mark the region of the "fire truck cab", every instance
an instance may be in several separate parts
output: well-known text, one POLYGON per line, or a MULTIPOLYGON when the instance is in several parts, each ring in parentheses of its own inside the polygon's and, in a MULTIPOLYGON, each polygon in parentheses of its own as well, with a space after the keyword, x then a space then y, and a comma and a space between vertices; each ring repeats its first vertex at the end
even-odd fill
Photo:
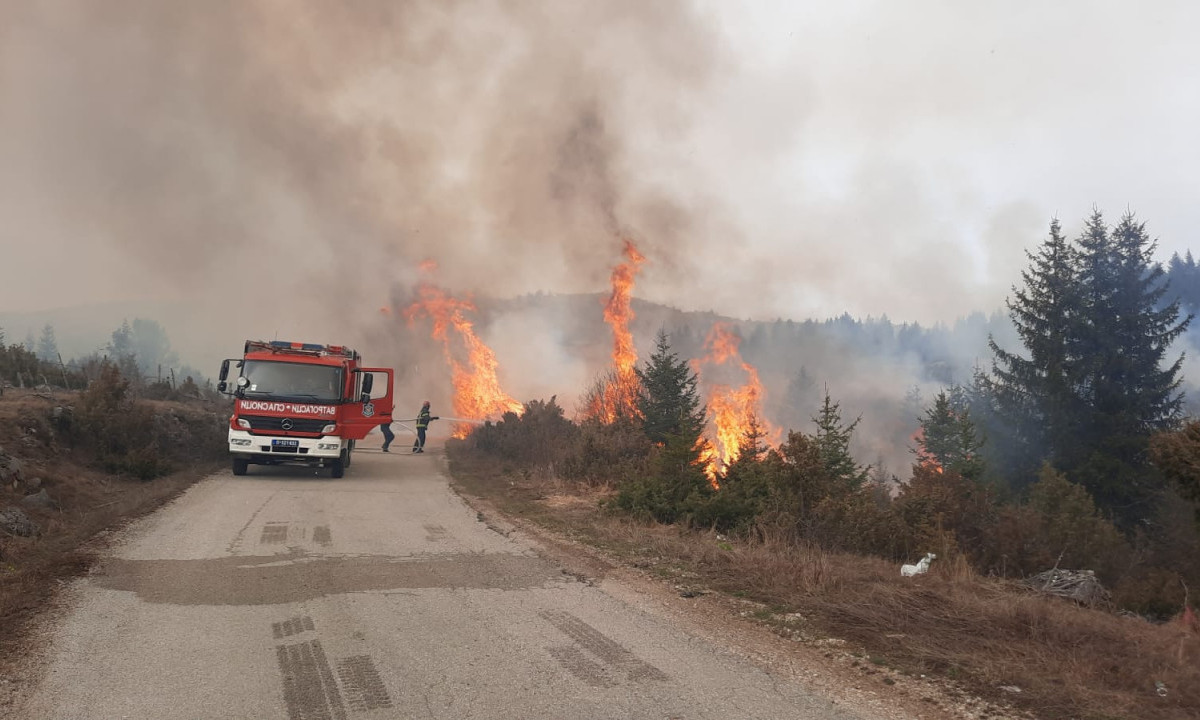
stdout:
POLYGON ((342 346, 276 341, 246 341, 242 358, 223 360, 219 374, 218 390, 235 398, 234 411, 230 418, 228 438, 233 475, 245 475, 250 464, 275 465, 287 463, 329 468, 333 478, 341 478, 350 464, 355 442, 364 438, 374 427, 392 421, 394 373, 392 369, 363 367, 360 353, 342 346), (372 398, 376 376, 382 376, 386 390, 377 398, 372 398), (236 380, 229 382, 230 368, 237 369, 236 380))

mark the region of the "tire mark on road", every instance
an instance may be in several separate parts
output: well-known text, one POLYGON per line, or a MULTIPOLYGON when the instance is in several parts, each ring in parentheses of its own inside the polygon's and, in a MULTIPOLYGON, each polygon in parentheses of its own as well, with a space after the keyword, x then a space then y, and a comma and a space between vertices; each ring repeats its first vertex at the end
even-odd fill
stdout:
POLYGON ((623 673, 630 681, 647 680, 666 680, 667 676, 659 669, 643 661, 631 652, 572 614, 562 611, 541 611, 540 616, 549 622, 583 648, 610 666, 623 673))
POLYGON ((281 622, 273 623, 273 635, 277 639, 294 635, 307 631, 314 631, 315 627, 311 617, 306 616, 304 617, 297 617, 281 622))
POLYGON ((358 655, 338 661, 338 673, 349 704, 352 710, 360 712, 392 707, 392 702, 381 678, 370 656, 358 655))
POLYGON ((346 710, 320 641, 312 640, 303 643, 276 646, 278 664, 283 679, 284 699, 287 706, 289 720, 346 720, 346 710))
POLYGON ((442 525, 427 524, 423 526, 426 532, 426 540, 432 542, 445 541, 448 537, 448 532, 442 525))
POLYGON ((289 525, 287 522, 267 522, 262 529, 259 544, 281 544, 287 542, 289 525))
POLYGON ((547 648, 548 653, 565 668, 581 680, 594 687, 613 687, 616 683, 607 674, 603 666, 588 658, 576 645, 565 645, 563 646, 554 646, 547 648))

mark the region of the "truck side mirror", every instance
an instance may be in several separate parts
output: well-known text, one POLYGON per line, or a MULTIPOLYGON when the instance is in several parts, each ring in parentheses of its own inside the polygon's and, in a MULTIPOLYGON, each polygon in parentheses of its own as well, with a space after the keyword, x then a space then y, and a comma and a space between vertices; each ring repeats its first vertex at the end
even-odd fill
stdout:
POLYGON ((222 393, 226 393, 228 386, 226 381, 228 374, 230 361, 227 359, 222 362, 218 377, 217 390, 222 393))

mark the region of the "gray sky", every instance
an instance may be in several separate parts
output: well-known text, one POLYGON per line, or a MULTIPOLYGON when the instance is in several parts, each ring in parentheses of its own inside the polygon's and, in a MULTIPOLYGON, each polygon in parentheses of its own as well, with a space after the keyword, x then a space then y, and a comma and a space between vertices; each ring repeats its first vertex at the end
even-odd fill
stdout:
POLYGON ((746 317, 823 317, 844 312, 930 322, 999 307, 1053 214, 1073 233, 1095 204, 1113 220, 1128 207, 1146 221, 1163 258, 1192 245, 1200 219, 1200 4, 1192 2, 701 2, 440 2, 276 3, 46 2, 0 5, 0 309, 11 312, 112 301, 202 300, 208 308, 248 306, 265 315, 303 303, 328 311, 297 331, 336 328, 346 312, 368 313, 389 300, 389 285, 411 283, 418 260, 435 257, 447 285, 481 293, 603 290, 623 232, 636 238, 649 256, 636 295, 678 306, 746 317))

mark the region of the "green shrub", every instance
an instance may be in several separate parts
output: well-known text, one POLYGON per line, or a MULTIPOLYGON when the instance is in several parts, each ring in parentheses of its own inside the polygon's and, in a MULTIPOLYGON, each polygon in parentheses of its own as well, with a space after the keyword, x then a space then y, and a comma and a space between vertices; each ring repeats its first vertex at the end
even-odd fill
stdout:
POLYGON ((559 468, 561 477, 595 487, 618 486, 644 476, 649 470, 654 448, 635 423, 627 419, 620 419, 612 424, 604 424, 597 421, 585 421, 571 439, 571 444, 565 448, 559 468))
POLYGON ((650 461, 648 472, 642 477, 631 479, 623 483, 614 503, 615 507, 635 515, 667 523, 693 519, 699 509, 703 508, 712 496, 713 490, 702 465, 696 462, 696 451, 686 436, 669 435, 664 445, 655 448, 650 461))

